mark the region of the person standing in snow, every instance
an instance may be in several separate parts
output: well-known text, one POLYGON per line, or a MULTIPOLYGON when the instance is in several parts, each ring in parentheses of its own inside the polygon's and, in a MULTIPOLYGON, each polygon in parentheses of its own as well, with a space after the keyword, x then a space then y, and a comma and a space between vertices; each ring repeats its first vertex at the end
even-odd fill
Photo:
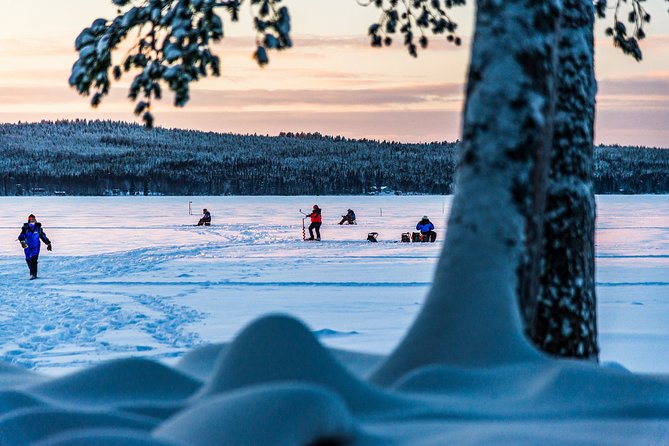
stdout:
POLYGON ((305 217, 311 218, 311 223, 309 227, 309 232, 310 236, 308 240, 314 240, 314 235, 313 231, 315 230, 316 234, 315 240, 320 241, 321 239, 320 233, 320 229, 322 222, 321 210, 318 205, 314 205, 312 212, 305 217))
POLYGON ((197 225, 200 226, 204 225, 205 226, 210 226, 211 224, 211 215, 209 211, 205 208, 204 210, 203 208, 203 216, 199 221, 197 225))
POLYGON ((416 226, 416 230, 420 230, 422 237, 422 241, 435 242, 437 234, 434 231, 434 226, 427 216, 423 216, 416 226))
POLYGON ((41 242, 46 243, 48 252, 52 250, 52 245, 50 241, 47 237, 42 228, 41 223, 37 223, 35 215, 31 214, 28 217, 28 222, 24 223, 22 227, 21 232, 18 237, 20 243, 23 248, 30 273, 30 280, 37 278, 37 268, 41 242))

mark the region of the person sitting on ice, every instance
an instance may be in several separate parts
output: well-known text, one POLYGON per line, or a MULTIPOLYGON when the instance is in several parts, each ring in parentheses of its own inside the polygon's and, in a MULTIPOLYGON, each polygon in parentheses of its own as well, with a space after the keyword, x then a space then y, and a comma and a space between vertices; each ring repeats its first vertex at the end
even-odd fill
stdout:
POLYGON ((355 224, 356 218, 354 211, 351 209, 347 209, 347 214, 342 216, 342 220, 339 223, 339 225, 343 225, 345 223, 350 224, 348 225, 355 224))
POLYGON ((38 257, 40 250, 41 242, 46 243, 48 252, 52 250, 52 246, 50 241, 47 237, 42 228, 40 223, 36 222, 36 217, 32 213, 28 217, 28 222, 23 224, 21 231, 18 237, 19 242, 24 250, 26 261, 28 265, 30 273, 30 280, 37 278, 38 257))
POLYGON ((209 211, 205 208, 204 210, 203 208, 203 217, 199 220, 197 225, 200 226, 204 225, 205 226, 210 226, 211 224, 211 215, 209 211))
POLYGON ((434 226, 427 216, 423 216, 416 226, 416 230, 419 230, 421 234, 421 241, 435 242, 437 234, 434 231, 434 226))
POLYGON ((311 223, 309 227, 309 232, 310 236, 307 240, 314 240, 314 235, 313 231, 315 228, 316 236, 315 240, 320 241, 321 239, 320 232, 320 228, 322 224, 322 219, 321 210, 318 205, 314 205, 313 208, 312 213, 308 214, 306 217, 311 219, 311 223))

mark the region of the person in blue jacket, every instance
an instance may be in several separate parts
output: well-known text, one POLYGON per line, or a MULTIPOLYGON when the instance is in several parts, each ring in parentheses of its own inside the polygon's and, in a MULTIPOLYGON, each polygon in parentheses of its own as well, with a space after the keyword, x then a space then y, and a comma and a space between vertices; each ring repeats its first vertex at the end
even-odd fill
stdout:
POLYGON ((435 242, 437 234, 434 230, 434 226, 427 216, 423 216, 416 226, 416 230, 420 230, 422 237, 422 241, 435 242))
POLYGON ((50 241, 47 237, 42 228, 41 223, 37 223, 34 215, 30 214, 28 218, 28 222, 23 224, 21 232, 17 238, 23 247, 30 273, 30 280, 37 278, 37 268, 41 242, 46 243, 48 252, 52 250, 52 245, 50 241))

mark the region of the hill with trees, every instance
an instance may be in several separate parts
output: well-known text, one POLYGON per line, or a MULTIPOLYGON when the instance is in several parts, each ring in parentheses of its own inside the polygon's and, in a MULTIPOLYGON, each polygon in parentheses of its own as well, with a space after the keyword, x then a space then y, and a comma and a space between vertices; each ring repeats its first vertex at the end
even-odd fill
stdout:
MULTIPOLYGON (((447 194, 452 192, 458 142, 440 142, 415 144, 326 136, 315 133, 287 133, 276 136, 242 135, 158 128, 149 131, 139 125, 118 122, 78 120, 0 125, 0 195, 66 194, 71 195, 137 194, 190 195, 294 195, 311 194, 326 195, 378 193, 384 191, 400 193, 447 194)), ((600 146, 595 150, 595 184, 597 193, 669 193, 669 150, 640 147, 600 146)))

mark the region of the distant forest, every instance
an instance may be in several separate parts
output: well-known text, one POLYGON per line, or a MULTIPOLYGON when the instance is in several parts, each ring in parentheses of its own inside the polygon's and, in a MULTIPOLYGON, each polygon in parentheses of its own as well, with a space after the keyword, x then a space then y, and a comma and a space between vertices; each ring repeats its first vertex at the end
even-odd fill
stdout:
MULTIPOLYGON (((0 125, 0 195, 128 195, 142 194, 179 195, 326 195, 388 193, 407 194, 448 194, 452 192, 458 142, 441 142, 414 144, 325 136, 319 134, 287 133, 276 136, 241 135, 183 130, 160 129, 148 130, 138 125, 117 122, 78 120, 0 125)), ((669 193, 669 150, 639 147, 599 146, 595 152, 595 187, 598 194, 669 193)))

